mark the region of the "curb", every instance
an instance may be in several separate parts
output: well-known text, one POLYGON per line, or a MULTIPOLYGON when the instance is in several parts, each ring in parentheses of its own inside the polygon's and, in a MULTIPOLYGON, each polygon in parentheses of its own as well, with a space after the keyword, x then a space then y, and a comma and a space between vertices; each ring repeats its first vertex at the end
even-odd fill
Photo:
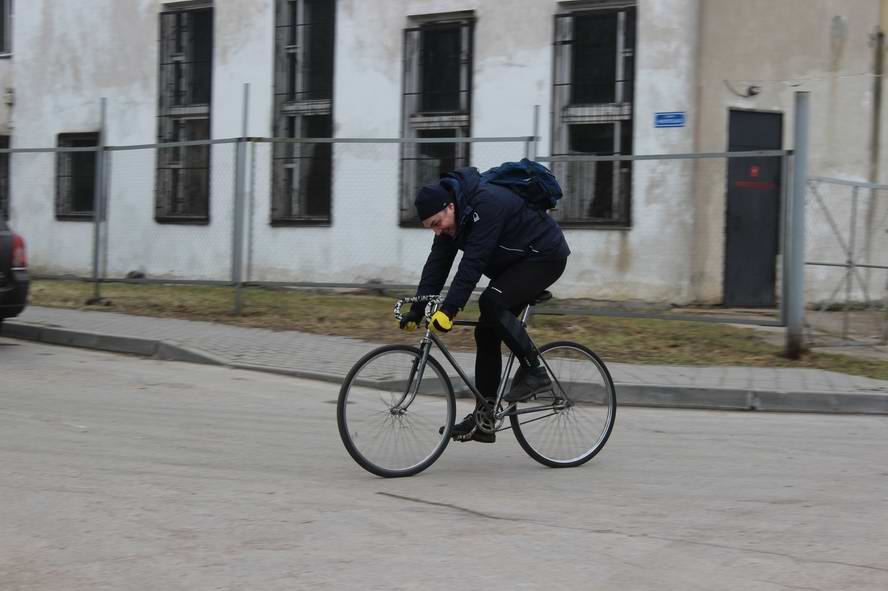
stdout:
POLYGON ((842 414, 888 414, 888 394, 843 393, 808 391, 771 391, 699 388, 691 387, 626 384, 618 385, 618 405, 623 406, 635 406, 719 410, 737 410, 771 412, 800 412, 842 414))
MULTIPOLYGON (((704 388, 647 384, 618 384, 618 405, 661 408, 749 411, 888 415, 888 393, 858 393, 767 391, 704 388)), ((128 354, 162 360, 205 364, 340 384, 344 376, 318 372, 228 361, 208 353, 161 340, 122 336, 7 321, 2 326, 2 336, 51 344, 128 354)))
POLYGON ((232 362, 203 351, 189 348, 167 341, 72 330, 56 327, 50 327, 17 322, 6 321, 2 326, 1 336, 50 344, 134 355, 161 360, 205 364, 268 373, 335 383, 341 383, 344 376, 313 371, 284 368, 255 364, 232 362))

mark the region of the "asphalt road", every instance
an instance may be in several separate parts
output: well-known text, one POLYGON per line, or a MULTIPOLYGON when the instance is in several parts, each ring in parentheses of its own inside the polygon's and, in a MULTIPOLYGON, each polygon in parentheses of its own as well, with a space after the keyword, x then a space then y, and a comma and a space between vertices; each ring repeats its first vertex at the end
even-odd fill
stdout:
POLYGON ((434 467, 412 479, 382 480, 361 470, 345 452, 336 430, 334 385, 216 367, 157 361, 0 339, 0 586, 1 590, 162 589, 646 589, 667 590, 888 589, 888 417, 620 409, 612 438, 602 453, 581 469, 547 469, 528 458, 508 433, 495 444, 452 444, 434 467))

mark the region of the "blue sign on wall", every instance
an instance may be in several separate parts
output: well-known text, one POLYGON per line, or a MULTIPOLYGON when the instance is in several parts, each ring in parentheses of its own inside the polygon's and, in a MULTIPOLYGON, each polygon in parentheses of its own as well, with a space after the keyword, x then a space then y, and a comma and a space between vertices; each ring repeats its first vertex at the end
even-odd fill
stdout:
POLYGON ((658 128, 681 127, 685 127, 686 116, 686 112, 657 112, 655 115, 655 127, 658 128))

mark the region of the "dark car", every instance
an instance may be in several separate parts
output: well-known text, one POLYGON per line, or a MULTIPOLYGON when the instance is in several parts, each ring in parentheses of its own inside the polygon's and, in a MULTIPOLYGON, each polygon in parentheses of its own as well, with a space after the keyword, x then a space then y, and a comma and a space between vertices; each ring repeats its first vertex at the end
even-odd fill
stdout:
POLYGON ((0 325, 7 318, 16 316, 22 312, 25 307, 30 283, 28 274, 24 241, 22 237, 11 230, 1 215, 0 217, 0 325))

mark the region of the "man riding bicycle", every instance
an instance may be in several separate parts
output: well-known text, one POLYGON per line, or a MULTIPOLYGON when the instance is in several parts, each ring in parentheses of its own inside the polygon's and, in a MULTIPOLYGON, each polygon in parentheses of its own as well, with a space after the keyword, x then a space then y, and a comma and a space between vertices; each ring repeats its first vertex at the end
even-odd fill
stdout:
MULTIPOLYGON (((458 251, 464 252, 453 281, 437 312, 432 316, 430 325, 433 330, 448 332, 452 329, 454 316, 463 309, 483 273, 491 280, 479 298, 480 316, 475 332, 476 345, 475 382, 480 393, 492 407, 495 402, 502 371, 501 343, 505 341, 520 363, 510 390, 503 398, 508 402, 520 402, 552 384, 518 316, 524 307, 562 275, 570 250, 560 227, 545 211, 529 207, 524 198, 507 187, 483 182, 476 168, 462 168, 448 174, 439 182, 423 186, 416 195, 415 206, 423 226, 434 231, 435 237, 416 292, 417 296, 439 294, 443 288, 458 251)), ((472 412, 451 430, 454 436, 472 434, 471 439, 483 442, 494 442, 495 434, 475 429, 475 418, 472 412)), ((415 302, 400 324, 402 329, 415 329, 423 317, 424 304, 415 302)))

